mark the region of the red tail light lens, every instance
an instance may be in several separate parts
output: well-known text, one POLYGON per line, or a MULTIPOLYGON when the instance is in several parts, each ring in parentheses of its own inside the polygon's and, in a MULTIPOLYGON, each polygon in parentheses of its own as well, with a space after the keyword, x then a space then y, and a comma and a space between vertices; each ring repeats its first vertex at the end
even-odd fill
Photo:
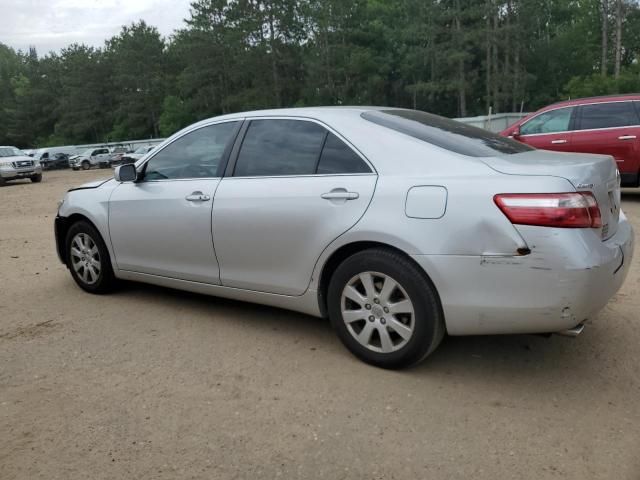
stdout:
POLYGON ((600 228, 602 224, 600 212, 596 199, 591 192, 573 192, 571 193, 532 194, 499 194, 494 196, 494 202, 513 224, 554 227, 559 228, 600 228))

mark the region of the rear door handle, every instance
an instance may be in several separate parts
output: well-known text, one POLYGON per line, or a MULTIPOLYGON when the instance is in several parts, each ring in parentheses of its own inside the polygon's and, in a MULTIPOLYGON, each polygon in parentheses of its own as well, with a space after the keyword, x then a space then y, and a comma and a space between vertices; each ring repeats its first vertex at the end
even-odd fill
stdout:
POLYGON ((623 135, 618 137, 619 140, 630 140, 638 138, 635 136, 637 135, 623 135))
POLYGON ((321 194, 321 198, 329 200, 354 200, 359 198, 359 194, 356 192, 350 192, 345 189, 337 188, 325 193, 321 194))
POLYGON ((552 144, 563 144, 567 143, 567 140, 565 139, 560 139, 556 140, 552 140, 551 143, 552 144))
POLYGON ((185 197, 186 200, 192 202, 204 202, 209 201, 211 197, 207 195, 200 191, 195 191, 189 195, 185 197))

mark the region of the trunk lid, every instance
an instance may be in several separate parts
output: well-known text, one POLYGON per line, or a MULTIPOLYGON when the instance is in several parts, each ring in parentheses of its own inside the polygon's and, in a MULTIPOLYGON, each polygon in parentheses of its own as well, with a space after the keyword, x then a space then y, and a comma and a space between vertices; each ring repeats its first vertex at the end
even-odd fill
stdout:
POLYGON ((603 155, 579 154, 536 150, 517 154, 481 158, 489 167, 501 173, 512 175, 554 176, 567 179, 574 186, 577 191, 587 191, 592 192, 596 199, 601 213, 603 226, 601 234, 604 241, 614 235, 617 229, 620 210, 620 201, 621 197, 619 175, 615 161, 611 156, 603 155))

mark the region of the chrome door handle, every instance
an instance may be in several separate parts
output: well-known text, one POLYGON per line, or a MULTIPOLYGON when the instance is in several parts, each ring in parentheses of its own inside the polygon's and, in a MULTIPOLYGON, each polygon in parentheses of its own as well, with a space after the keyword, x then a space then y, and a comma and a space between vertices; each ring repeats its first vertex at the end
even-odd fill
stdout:
POLYGON ((619 140, 630 140, 638 138, 635 136, 637 135, 623 135, 618 137, 619 140))
POLYGON ((329 200, 354 200, 359 198, 359 194, 356 192, 350 192, 343 189, 335 189, 329 192, 321 194, 321 198, 329 200))
POLYGON ((201 191, 196 191, 191 194, 185 197, 186 200, 192 202, 202 202, 209 201, 211 197, 202 193, 201 191))
POLYGON ((567 143, 567 140, 565 139, 560 139, 556 140, 552 140, 551 143, 552 144, 563 144, 567 143))

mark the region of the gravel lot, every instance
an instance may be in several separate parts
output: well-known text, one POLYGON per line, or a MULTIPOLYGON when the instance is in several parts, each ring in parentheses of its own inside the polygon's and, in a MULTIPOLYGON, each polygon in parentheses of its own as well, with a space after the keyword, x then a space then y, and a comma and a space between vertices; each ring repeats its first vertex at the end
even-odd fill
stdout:
MULTIPOLYGON (((640 479, 640 344, 639 313, 640 261, 637 254, 624 288, 579 338, 524 336, 448 338, 431 358, 413 370, 399 372, 382 371, 359 362, 342 347, 326 321, 291 312, 142 285, 129 285, 111 296, 92 296, 81 291, 56 257, 52 229, 57 203, 69 187, 110 174, 106 170, 45 172, 44 183, 16 182, 0 189, 0 479, 259 478, 493 479, 510 478, 640 479)), ((623 208, 640 233, 640 190, 624 194, 623 208)))

